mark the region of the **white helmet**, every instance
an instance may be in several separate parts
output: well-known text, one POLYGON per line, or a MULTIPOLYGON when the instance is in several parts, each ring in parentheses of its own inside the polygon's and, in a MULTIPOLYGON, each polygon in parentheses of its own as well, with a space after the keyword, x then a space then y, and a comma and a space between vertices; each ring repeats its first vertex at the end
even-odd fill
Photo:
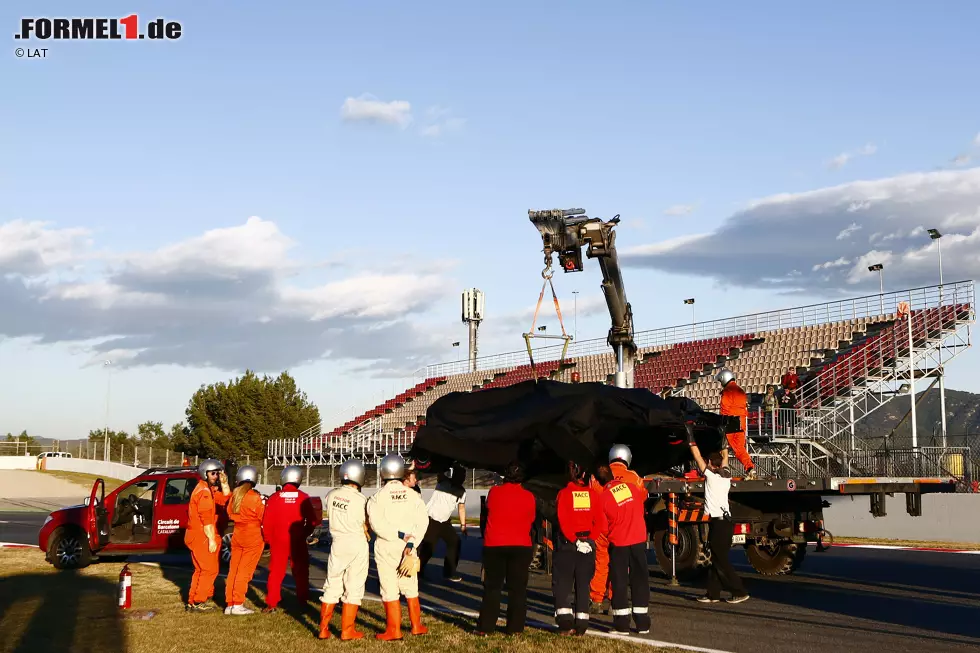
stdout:
POLYGON ((256 467, 247 465, 238 469, 236 476, 236 485, 240 484, 244 482, 249 482, 255 485, 258 483, 258 472, 256 467))
POLYGON ((621 444, 616 444, 609 450, 609 462, 611 463, 619 461, 623 463, 628 467, 630 466, 632 459, 631 449, 627 445, 621 444))
POLYGON ((396 453, 391 453, 382 458, 380 462, 380 473, 383 481, 396 480, 403 480, 406 474, 406 465, 402 456, 396 453))
POLYGON ((198 473, 201 479, 207 481, 207 475, 209 471, 223 471, 225 466, 219 461, 212 458, 208 458, 200 463, 198 467, 198 473))
POLYGON ((291 484, 300 485, 303 477, 303 471, 301 467, 293 465, 284 468, 281 473, 280 478, 282 485, 291 484))
POLYGON ((733 372, 726 368, 722 368, 717 374, 715 378, 723 387, 729 383, 730 381, 734 380, 735 376, 733 372))
POLYGON ((362 461, 353 458, 345 461, 340 467, 340 473, 342 482, 350 482, 356 484, 359 488, 363 486, 366 474, 366 469, 362 461))

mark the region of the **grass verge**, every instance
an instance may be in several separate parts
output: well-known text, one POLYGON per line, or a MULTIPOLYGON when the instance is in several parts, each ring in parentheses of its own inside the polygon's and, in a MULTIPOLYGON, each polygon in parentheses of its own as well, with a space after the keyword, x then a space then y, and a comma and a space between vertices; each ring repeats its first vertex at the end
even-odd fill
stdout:
POLYGON ((109 478, 85 473, 68 471, 54 470, 44 470, 41 473, 74 483, 89 489, 98 478, 103 478, 105 485, 105 490, 107 494, 127 481, 109 478))
MULTIPOLYGON (((4 550, 0 552, 0 652, 29 651, 36 653, 111 651, 121 653, 210 653, 216 650, 269 650, 309 653, 344 649, 372 650, 391 649, 391 643, 374 641, 373 635, 384 630, 382 604, 365 601, 358 615, 358 628, 367 636, 360 642, 339 642, 339 609, 332 620, 334 639, 318 641, 319 601, 300 607, 288 592, 278 614, 228 617, 218 611, 202 614, 185 614, 180 592, 190 584, 189 569, 164 569, 137 564, 129 566, 133 576, 133 611, 120 612, 116 605, 116 585, 121 564, 101 563, 76 572, 59 572, 43 561, 41 552, 34 550, 4 550), (153 618, 139 619, 152 610, 153 618)), ((396 644, 401 650, 428 651, 508 651, 518 653, 624 653, 628 651, 656 651, 662 653, 680 653, 680 649, 666 649, 599 637, 567 638, 529 628, 523 636, 509 637, 499 634, 483 639, 469 634, 471 619, 425 613, 424 620, 430 631, 425 637, 413 637, 409 631, 407 611, 403 609, 403 642, 396 644)), ((250 589, 247 604, 262 606, 263 592, 250 589)), ((216 597, 223 606, 223 579, 218 578, 216 597)))

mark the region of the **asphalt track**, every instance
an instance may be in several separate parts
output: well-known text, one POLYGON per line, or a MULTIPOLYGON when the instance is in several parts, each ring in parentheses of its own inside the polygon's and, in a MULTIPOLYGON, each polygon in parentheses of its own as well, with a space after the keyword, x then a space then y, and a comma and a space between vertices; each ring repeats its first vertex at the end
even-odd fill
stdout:
MULTIPOLYGON (((654 626, 648 639, 732 652, 825 652, 838 650, 897 653, 980 651, 980 556, 926 551, 885 550, 836 547, 823 554, 810 551, 800 571, 789 577, 767 578, 752 572, 741 551, 733 551, 733 561, 753 598, 739 605, 695 603, 694 599, 704 591, 688 584, 672 588, 654 565, 651 577, 651 610, 654 626)), ((479 557, 481 541, 478 536, 464 539, 463 559, 459 570, 465 581, 454 585, 441 580, 441 558, 430 562, 422 588, 424 602, 461 613, 477 613, 481 594, 479 557)), ((37 531, 46 516, 41 513, 0 513, 0 542, 35 544, 37 531)), ((529 591, 529 619, 553 625, 553 612, 549 577, 532 573, 529 591)), ((322 587, 327 555, 316 549, 311 564, 311 586, 322 587)), ((189 564, 184 555, 152 558, 162 564, 189 564)), ((601 616, 593 618, 595 630, 609 630, 609 617, 601 616)), ((377 600, 377 580, 373 569, 367 595, 377 600)), ((255 581, 261 584, 266 574, 261 567, 255 581)))

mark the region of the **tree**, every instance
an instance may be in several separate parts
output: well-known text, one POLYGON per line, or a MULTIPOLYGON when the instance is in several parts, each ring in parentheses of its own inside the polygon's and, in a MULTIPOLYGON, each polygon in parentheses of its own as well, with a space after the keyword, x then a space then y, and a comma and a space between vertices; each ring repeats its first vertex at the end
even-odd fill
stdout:
POLYGON ((188 440, 187 436, 188 430, 186 426, 181 422, 172 425, 169 435, 170 448, 175 451, 182 452, 186 450, 188 446, 188 440))
POLYGON ((15 436, 8 432, 6 436, 6 442, 23 442, 30 446, 31 445, 35 445, 37 442, 37 438, 29 435, 25 429, 19 435, 15 436))
POLYGON ((235 458, 246 456, 261 457, 266 454, 266 444, 270 439, 291 438, 320 422, 318 409, 297 386, 295 380, 285 371, 275 378, 265 375, 260 378, 249 369, 243 376, 228 383, 218 383, 201 387, 192 397, 186 410, 187 427, 183 429, 186 442, 181 450, 188 454, 204 457, 235 458))
MULTIPOLYGON (((125 431, 115 431, 110 429, 108 432, 108 437, 111 447, 116 448, 120 446, 127 445, 131 446, 135 444, 135 440, 125 431)), ((89 432, 88 441, 102 442, 106 434, 105 429, 94 429, 89 432)))
POLYGON ((162 422, 156 422, 148 421, 139 425, 137 429, 138 444, 143 447, 162 448, 171 448, 171 444, 170 439, 163 428, 162 422))

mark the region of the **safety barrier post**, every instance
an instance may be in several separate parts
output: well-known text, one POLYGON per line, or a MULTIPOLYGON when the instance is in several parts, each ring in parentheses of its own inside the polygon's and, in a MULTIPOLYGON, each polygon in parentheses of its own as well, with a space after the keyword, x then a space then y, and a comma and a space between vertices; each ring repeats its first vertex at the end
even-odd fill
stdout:
POLYGON ((668 507, 668 534, 671 551, 671 564, 672 568, 670 585, 675 586, 679 585, 676 575, 676 548, 678 544, 678 515, 679 511, 676 493, 670 492, 668 496, 667 509, 668 507))

